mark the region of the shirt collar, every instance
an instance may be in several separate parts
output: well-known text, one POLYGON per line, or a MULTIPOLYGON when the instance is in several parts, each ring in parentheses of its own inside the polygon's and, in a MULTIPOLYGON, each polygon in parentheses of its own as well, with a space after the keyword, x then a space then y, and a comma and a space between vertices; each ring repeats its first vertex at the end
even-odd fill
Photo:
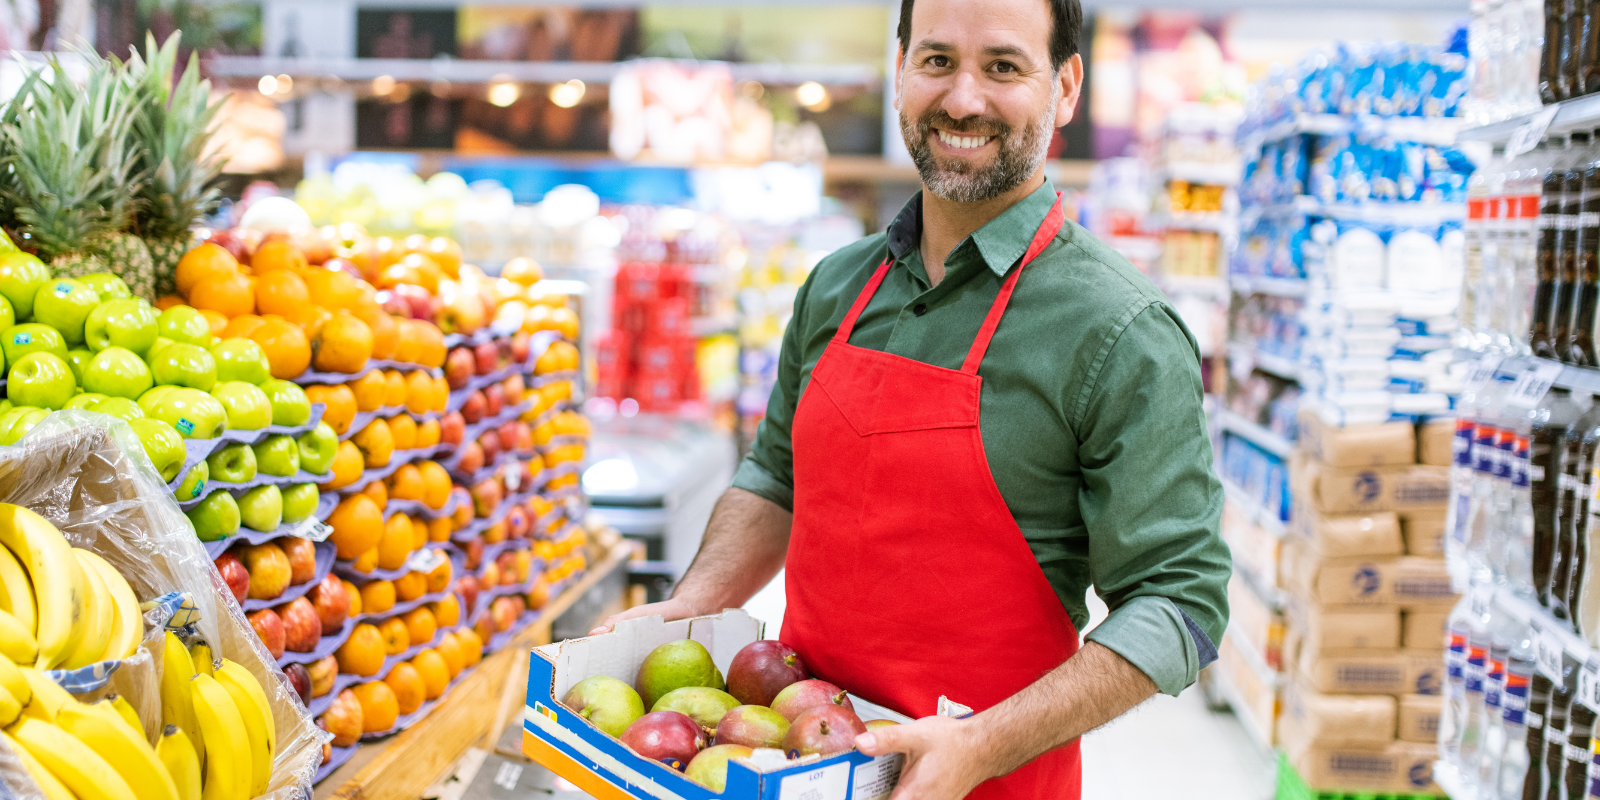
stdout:
MULTIPOLYGON (((1001 213, 969 236, 987 265, 996 275, 1003 276, 1024 255, 1036 232, 1056 200, 1055 191, 1048 177, 1039 188, 1001 213)), ((907 202, 886 231, 890 254, 898 261, 920 247, 922 195, 920 191, 907 202)))

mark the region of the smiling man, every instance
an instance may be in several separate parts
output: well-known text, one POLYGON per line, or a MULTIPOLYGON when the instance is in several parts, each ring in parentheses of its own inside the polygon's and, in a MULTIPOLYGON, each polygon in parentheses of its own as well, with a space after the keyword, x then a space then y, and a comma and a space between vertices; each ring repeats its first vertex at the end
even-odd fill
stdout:
POLYGON ((1119 255, 1069 220, 1043 171, 1051 132, 1071 119, 1082 77, 1078 0, 902 0, 896 107, 924 187, 887 229, 824 258, 801 289, 783 343, 779 377, 752 451, 714 511, 698 556, 670 600, 628 611, 607 621, 656 614, 679 619, 741 605, 785 566, 787 607, 781 638, 799 651, 815 675, 919 719, 861 735, 862 752, 908 754, 895 798, 1078 798, 1081 779, 1077 738, 1159 692, 1176 695, 1211 661, 1226 625, 1229 554, 1218 533, 1223 491, 1212 470, 1195 341, 1159 292, 1119 255), (1111 612, 1079 647, 1091 584, 1111 612), (962 720, 932 716, 942 695, 978 712, 962 720))

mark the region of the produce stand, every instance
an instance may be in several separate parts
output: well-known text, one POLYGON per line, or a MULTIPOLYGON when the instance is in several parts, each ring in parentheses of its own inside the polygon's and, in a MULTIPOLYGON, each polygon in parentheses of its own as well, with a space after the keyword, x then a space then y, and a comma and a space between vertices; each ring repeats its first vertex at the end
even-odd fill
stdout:
MULTIPOLYGON (((362 745, 353 757, 316 787, 313 800, 414 800, 473 747, 492 747, 500 729, 510 720, 519 718, 525 687, 525 668, 528 649, 551 642, 553 624, 596 587, 608 585, 606 579, 626 570, 629 560, 637 558, 635 544, 617 540, 594 564, 587 574, 549 601, 537 622, 517 633, 509 646, 487 657, 429 715, 408 729, 386 740, 362 745), (489 706, 488 698, 500 699, 498 706, 489 706)), ((625 608, 626 594, 617 593, 604 604, 606 615, 625 608)))

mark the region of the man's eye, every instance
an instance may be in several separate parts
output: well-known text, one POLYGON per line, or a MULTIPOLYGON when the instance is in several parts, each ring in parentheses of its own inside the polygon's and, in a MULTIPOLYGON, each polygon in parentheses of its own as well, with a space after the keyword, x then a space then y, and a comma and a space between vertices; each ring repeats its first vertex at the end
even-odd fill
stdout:
POLYGON ((935 67, 944 67, 949 66, 949 61, 948 57, 941 55, 936 55, 928 58, 928 65, 935 67))
POLYGON ((994 67, 995 70, 1001 72, 1016 72, 1016 66, 1008 62, 997 62, 994 67))

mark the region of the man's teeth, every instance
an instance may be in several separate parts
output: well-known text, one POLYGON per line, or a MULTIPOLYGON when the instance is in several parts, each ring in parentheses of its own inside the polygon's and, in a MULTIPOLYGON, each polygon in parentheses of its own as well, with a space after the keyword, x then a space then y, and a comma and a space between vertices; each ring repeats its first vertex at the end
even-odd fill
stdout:
POLYGON ((989 142, 994 137, 990 136, 958 136, 939 130, 938 135, 941 141, 949 146, 960 149, 970 149, 979 147, 989 142))

